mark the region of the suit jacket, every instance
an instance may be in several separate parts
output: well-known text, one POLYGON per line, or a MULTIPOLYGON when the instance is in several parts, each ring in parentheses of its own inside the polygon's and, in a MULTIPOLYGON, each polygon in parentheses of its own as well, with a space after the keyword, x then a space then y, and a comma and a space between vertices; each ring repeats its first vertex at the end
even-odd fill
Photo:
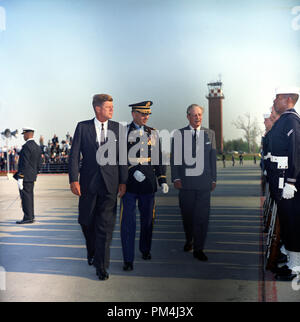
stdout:
POLYGON ((80 173, 80 183, 82 194, 90 192, 96 194, 95 187, 101 189, 101 187, 97 186, 97 180, 103 178, 106 188, 109 193, 117 193, 119 183, 126 183, 128 173, 128 169, 127 165, 119 165, 119 126, 123 126, 116 122, 108 120, 108 129, 114 133, 116 138, 116 165, 108 165, 100 166, 97 162, 96 155, 99 145, 96 141, 96 132, 94 123, 94 119, 86 121, 79 122, 76 128, 69 157, 69 183, 77 181, 80 173), (81 168, 80 165, 80 160, 81 162, 81 168))
MULTIPOLYGON (((137 154, 137 157, 134 163, 139 163, 135 165, 130 163, 130 157, 129 160, 129 171, 126 191, 133 193, 140 194, 144 194, 155 193, 157 190, 157 180, 160 185, 167 182, 166 179, 166 166, 162 164, 162 155, 159 137, 155 135, 151 139, 151 132, 156 130, 152 128, 144 125, 144 132, 142 136, 136 138, 136 141, 130 142, 129 139, 127 145, 128 151, 128 155, 131 148, 132 148, 137 144, 141 144, 143 150, 146 152, 147 158, 142 158, 143 151, 139 151, 137 154), (135 179, 133 175, 136 170, 138 170, 144 174, 146 178, 143 182, 139 182, 135 179), (158 146, 158 159, 156 164, 151 164, 151 154, 153 150, 157 148, 158 146), (141 161, 142 162, 138 162, 140 157, 141 161), (141 160, 146 159, 148 160, 141 160)), ((133 122, 128 125, 128 135, 129 137, 131 132, 136 131, 136 128, 133 122)))
POLYGON ((122 183, 125 184, 128 176, 128 165, 119 165, 119 129, 120 123, 108 120, 108 130, 113 131, 116 139, 116 165, 107 165, 101 166, 97 163, 96 156, 99 145, 96 139, 96 131, 94 121, 94 119, 86 121, 79 122, 76 128, 69 157, 69 183, 78 181, 78 176, 81 175, 79 181, 81 189, 81 196, 79 199, 79 216, 78 220, 80 224, 89 225, 91 218, 93 218, 93 214, 95 205, 95 197, 98 192, 107 192, 116 196, 118 189, 118 185, 122 183))
MULTIPOLYGON (((192 169, 196 166, 190 166, 186 164, 184 154, 185 149, 184 144, 184 135, 185 131, 191 131, 189 126, 188 126, 179 130, 181 134, 182 138, 181 146, 174 146, 174 138, 172 143, 171 160, 171 177, 173 182, 176 179, 180 179, 182 183, 182 188, 192 190, 210 190, 212 182, 216 182, 216 153, 215 132, 212 130, 202 127, 201 126, 201 131, 204 131, 204 162, 204 166, 202 174, 195 176, 188 176, 186 170, 188 169, 192 169), (182 164, 176 165, 174 161, 174 150, 176 148, 180 150, 181 147, 182 164)), ((203 155, 199 157, 203 157, 203 155)), ((175 142, 176 145, 176 139, 175 142)))
POLYGON ((24 182, 32 182, 36 181, 37 175, 40 169, 41 161, 41 150, 34 140, 28 140, 22 147, 21 151, 20 152, 18 164, 18 170, 13 177, 17 180, 22 178, 24 182))

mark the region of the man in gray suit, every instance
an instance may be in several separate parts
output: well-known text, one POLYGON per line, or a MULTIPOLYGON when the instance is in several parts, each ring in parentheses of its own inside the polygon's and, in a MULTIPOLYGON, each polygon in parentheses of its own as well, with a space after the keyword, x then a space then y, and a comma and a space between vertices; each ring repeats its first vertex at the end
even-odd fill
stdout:
POLYGON ((118 123, 110 120, 113 114, 113 100, 111 96, 106 94, 94 95, 93 102, 93 106, 95 114, 95 119, 79 122, 76 128, 72 144, 69 160, 69 179, 71 191, 79 197, 79 216, 78 221, 81 227, 86 240, 88 264, 96 266, 96 273, 101 281, 110 278, 106 270, 109 266, 110 250, 110 245, 116 218, 117 192, 121 198, 125 193, 128 174, 128 166, 119 164, 119 132, 123 127, 118 123), (113 133, 115 145, 109 145, 109 149, 114 149, 113 153, 116 157, 114 164, 100 164, 97 154, 98 148, 106 145, 107 141, 113 133), (80 173, 80 181, 77 180, 80 173))
POLYGON ((202 261, 206 261, 207 257, 203 251, 207 234, 210 208, 210 198, 211 192, 216 188, 216 153, 215 132, 201 126, 203 114, 203 108, 196 104, 191 104, 187 110, 187 118, 189 122, 188 126, 179 130, 180 139, 175 135, 172 145, 171 172, 172 181, 175 188, 179 190, 179 202, 186 238, 186 242, 184 246, 184 251, 191 251, 193 248, 193 254, 195 258, 202 261), (187 161, 194 160, 194 164, 187 161))

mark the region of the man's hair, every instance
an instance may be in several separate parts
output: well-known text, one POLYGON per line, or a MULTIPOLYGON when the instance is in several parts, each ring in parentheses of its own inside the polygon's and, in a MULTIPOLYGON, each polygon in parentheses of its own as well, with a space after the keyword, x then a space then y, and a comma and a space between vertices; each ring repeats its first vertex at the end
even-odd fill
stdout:
POLYGON ((295 106, 296 102, 297 103, 299 96, 298 94, 294 94, 290 95, 290 96, 295 106))
POLYGON ((106 94, 97 94, 93 96, 93 100, 92 104, 94 109, 97 106, 101 106, 104 102, 108 101, 112 102, 113 100, 113 99, 110 95, 106 94))
POLYGON ((292 100, 294 105, 297 103, 299 96, 298 94, 282 94, 286 97, 292 98, 290 99, 292 100))
POLYGON ((203 112, 204 112, 204 108, 203 107, 198 105, 199 104, 190 104, 192 105, 188 106, 187 111, 187 115, 189 115, 191 110, 196 107, 199 107, 202 111, 203 112))

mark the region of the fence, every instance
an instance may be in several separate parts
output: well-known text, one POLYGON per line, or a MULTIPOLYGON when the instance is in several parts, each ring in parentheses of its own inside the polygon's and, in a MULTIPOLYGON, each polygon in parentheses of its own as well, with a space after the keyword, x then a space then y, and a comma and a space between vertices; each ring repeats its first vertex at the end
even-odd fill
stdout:
MULTIPOLYGON (((57 174, 62 173, 60 174, 67 173, 68 173, 68 164, 66 163, 46 163, 41 165, 40 172, 42 174, 49 174, 53 173, 57 174)), ((0 174, 5 175, 6 175, 7 171, 6 165, 0 172, 0 174)), ((17 172, 11 170, 10 172, 12 173, 17 172)), ((17 166, 16 167, 17 169, 17 166)))
POLYGON ((40 173, 68 173, 68 164, 66 163, 45 163, 44 165, 43 163, 40 169, 40 173))

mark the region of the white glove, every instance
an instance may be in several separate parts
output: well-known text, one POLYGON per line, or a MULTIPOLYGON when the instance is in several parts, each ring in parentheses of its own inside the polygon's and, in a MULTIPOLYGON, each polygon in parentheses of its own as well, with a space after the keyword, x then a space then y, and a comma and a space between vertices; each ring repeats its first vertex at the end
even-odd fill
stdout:
POLYGON ((143 182, 144 181, 146 177, 145 176, 141 171, 137 170, 136 170, 133 175, 135 179, 139 182, 143 182))
POLYGON ((166 183, 162 183, 161 185, 161 189, 164 194, 168 193, 169 189, 169 187, 166 183))
POLYGON ((267 176, 267 172, 268 171, 264 170, 263 175, 266 176, 267 176))
POLYGON ((23 190, 23 179, 18 179, 17 182, 19 190, 23 190))
POLYGON ((295 186, 291 184, 285 183, 285 185, 283 189, 283 192, 282 197, 285 199, 292 199, 294 197, 294 193, 298 191, 297 190, 295 186))

